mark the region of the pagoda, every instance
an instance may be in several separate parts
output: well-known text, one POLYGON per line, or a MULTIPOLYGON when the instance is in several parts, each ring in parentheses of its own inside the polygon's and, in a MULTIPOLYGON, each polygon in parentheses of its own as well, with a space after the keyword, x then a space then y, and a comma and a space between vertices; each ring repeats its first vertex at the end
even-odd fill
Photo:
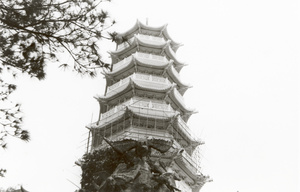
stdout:
POLYGON ((109 185, 114 178, 116 184, 122 178, 122 183, 118 186, 124 191, 169 191, 198 192, 209 177, 202 175, 200 167, 200 155, 199 146, 204 143, 193 134, 187 124, 190 117, 196 111, 185 105, 183 94, 191 87, 182 81, 179 74, 181 70, 186 64, 177 59, 176 54, 177 49, 182 45, 171 38, 167 30, 167 24, 160 27, 152 27, 137 21, 132 28, 123 33, 118 33, 116 37, 116 50, 109 52, 112 62, 110 71, 104 73, 106 81, 105 93, 95 97, 100 105, 100 113, 98 121, 88 125, 91 135, 91 146, 88 154, 110 148, 114 149, 120 156, 125 157, 123 162, 124 166, 118 165, 111 174, 105 175, 105 182, 100 182, 96 185, 97 190, 102 191, 108 190, 109 185), (140 163, 127 163, 131 153, 140 158, 131 157, 132 161, 140 163), (142 182, 146 183, 147 178, 152 181, 140 186, 142 182), (144 145, 148 147, 143 149, 144 145))

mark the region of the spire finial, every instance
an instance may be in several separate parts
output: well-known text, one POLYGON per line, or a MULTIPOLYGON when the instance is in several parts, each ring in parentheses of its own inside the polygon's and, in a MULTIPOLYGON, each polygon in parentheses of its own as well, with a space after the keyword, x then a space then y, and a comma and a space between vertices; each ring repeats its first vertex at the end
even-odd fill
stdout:
POLYGON ((146 25, 148 25, 148 18, 146 18, 146 25))

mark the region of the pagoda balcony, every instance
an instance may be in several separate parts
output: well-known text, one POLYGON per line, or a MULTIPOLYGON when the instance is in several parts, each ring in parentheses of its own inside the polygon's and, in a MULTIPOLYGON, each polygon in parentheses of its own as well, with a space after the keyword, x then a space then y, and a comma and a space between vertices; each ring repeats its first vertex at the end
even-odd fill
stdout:
POLYGON ((110 95, 117 92, 123 88, 127 86, 130 81, 130 79, 135 80, 136 80, 144 85, 144 86, 154 88, 168 87, 171 86, 171 82, 166 78, 158 76, 146 74, 138 73, 133 73, 133 74, 123 79, 112 85, 107 87, 107 91, 106 96, 110 95))

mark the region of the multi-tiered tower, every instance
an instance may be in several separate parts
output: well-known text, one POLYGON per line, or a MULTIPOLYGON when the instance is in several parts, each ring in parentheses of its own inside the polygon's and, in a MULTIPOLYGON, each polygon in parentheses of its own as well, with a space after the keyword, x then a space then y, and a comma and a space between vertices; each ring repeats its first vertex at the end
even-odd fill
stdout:
POLYGON ((104 95, 96 97, 100 104, 100 114, 99 121, 93 123, 88 126, 92 134, 92 152, 108 146, 104 139, 105 138, 110 141, 119 141, 125 139, 140 141, 151 138, 172 141, 172 146, 167 153, 162 153, 156 150, 152 150, 150 157, 152 160, 158 159, 168 165, 167 171, 175 173, 181 179, 176 181, 176 188, 186 192, 198 192, 207 179, 200 171, 199 146, 201 142, 190 130, 187 124, 188 119, 195 111, 187 107, 184 102, 183 95, 190 86, 184 83, 180 78, 179 72, 186 65, 178 60, 175 53, 181 45, 173 40, 168 33, 165 25, 161 27, 151 27, 138 21, 133 27, 124 33, 117 34, 117 49, 110 52, 112 60, 112 70, 105 74, 107 85, 104 95))

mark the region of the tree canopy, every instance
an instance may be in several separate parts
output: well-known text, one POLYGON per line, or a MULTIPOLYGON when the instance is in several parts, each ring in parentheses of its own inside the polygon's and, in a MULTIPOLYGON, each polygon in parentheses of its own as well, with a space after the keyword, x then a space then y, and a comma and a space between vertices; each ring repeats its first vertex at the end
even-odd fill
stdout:
POLYGON ((110 19, 106 11, 100 10, 99 6, 102 0, 21 0, 2 0, 0 3, 0 60, 2 67, 12 67, 23 72, 42 80, 45 76, 45 72, 44 67, 47 61, 58 60, 57 51, 65 51, 69 53, 74 61, 74 69, 81 73, 87 73, 91 75, 95 73, 94 68, 107 67, 109 66, 101 60, 96 43, 100 39, 114 39, 109 35, 105 36, 104 31, 116 22, 110 19))
MULTIPOLYGON (((108 28, 116 22, 110 18, 108 12, 101 10, 100 5, 106 0, 0 0, 0 73, 9 73, 15 77, 20 73, 29 75, 40 80, 44 79, 46 75, 45 66, 50 63, 60 61, 60 53, 68 54, 72 58, 74 62, 60 65, 62 67, 70 67, 81 74, 86 74, 92 77, 96 75, 96 69, 102 68, 108 68, 111 66, 104 62, 99 53, 99 47, 96 43, 103 39, 115 41, 116 33, 107 32, 108 28)), ((9 95, 16 89, 16 85, 8 83, 0 76, 0 144, 2 148, 6 148, 7 144, 4 139, 10 135, 21 139, 25 141, 29 141, 29 131, 21 129, 22 119, 20 111, 20 104, 9 101, 9 95)), ((4 169, 0 169, 0 176, 4 174, 4 169)))

